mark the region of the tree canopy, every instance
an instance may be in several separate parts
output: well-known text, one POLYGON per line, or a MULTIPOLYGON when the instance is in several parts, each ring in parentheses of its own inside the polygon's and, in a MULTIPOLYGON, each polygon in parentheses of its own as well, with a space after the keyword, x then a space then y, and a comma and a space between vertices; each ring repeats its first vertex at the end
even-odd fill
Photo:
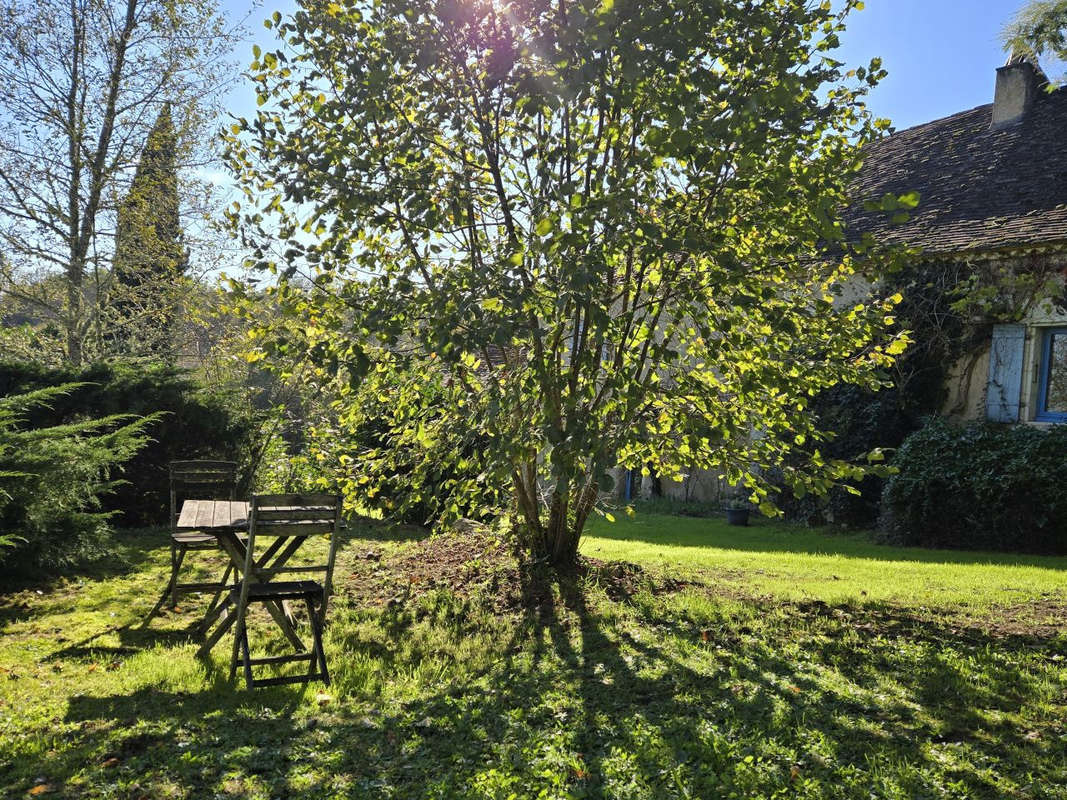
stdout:
MULTIPOLYGON (((840 293, 874 257, 869 242, 855 244, 839 219, 865 143, 887 126, 869 116, 862 97, 883 75, 879 62, 850 71, 832 56, 848 12, 804 0, 655 0, 391 0, 303 1, 293 17, 268 20, 282 39, 278 51, 256 53, 251 69, 260 108, 255 118, 237 120, 229 134, 229 161, 246 195, 230 212, 258 266, 279 276, 268 295, 282 311, 281 323, 260 331, 259 356, 307 356, 347 410, 368 371, 431 369, 444 375, 450 402, 428 413, 406 391, 392 395, 394 440, 418 444, 439 459, 448 441, 459 459, 477 431, 483 472, 464 489, 510 486, 515 525, 529 551, 560 563, 574 558, 584 525, 609 490, 618 465, 678 478, 691 469, 713 469, 771 514, 778 485, 817 493, 862 470, 821 456, 824 433, 807 410, 814 394, 842 382, 875 388, 906 338, 883 336, 897 298, 844 300, 840 293)), ((356 461, 341 472, 353 492, 377 490, 356 461)))
POLYGON ((1067 0, 1031 0, 1016 13, 1016 15, 1003 31, 1005 50, 1012 54, 1031 58, 1036 62, 1043 57, 1050 57, 1061 60, 1067 59, 1067 0))

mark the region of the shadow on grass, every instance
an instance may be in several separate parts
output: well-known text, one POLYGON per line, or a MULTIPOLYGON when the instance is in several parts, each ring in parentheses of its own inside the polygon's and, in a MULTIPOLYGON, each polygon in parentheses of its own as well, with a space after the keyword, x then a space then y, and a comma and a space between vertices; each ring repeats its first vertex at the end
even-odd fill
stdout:
MULTIPOLYGON (((0 604, 5 596, 27 590, 50 591, 53 587, 73 579, 102 580, 142 570, 149 562, 157 557, 157 551, 169 546, 169 533, 163 528, 119 530, 112 535, 107 545, 107 552, 93 559, 59 568, 22 568, 18 571, 0 570, 3 591, 0 595, 0 604)), ((4 610, 0 606, 0 622, 4 621, 4 610)))
POLYGON ((176 647, 202 639, 199 620, 193 620, 183 629, 156 630, 141 627, 138 623, 110 627, 65 645, 42 659, 43 662, 56 662, 86 660, 93 661, 110 658, 115 659, 127 657, 153 647, 176 647), (119 644, 104 645, 97 642, 113 635, 117 636, 119 644))
MULTIPOLYGON (((892 607, 860 611, 793 605, 772 613, 751 605, 730 611, 708 603, 668 607, 644 593, 621 590, 608 602, 586 574, 562 575, 534 570, 521 573, 522 610, 496 664, 457 680, 425 681, 417 691, 382 702, 373 686, 342 681, 334 690, 344 702, 308 709, 302 686, 249 691, 235 688, 211 665, 204 665, 204 689, 193 694, 155 687, 70 699, 63 719, 71 728, 49 761, 49 780, 113 783, 120 774, 149 796, 169 785, 186 797, 229 795, 298 797, 337 793, 367 797, 516 796, 641 797, 694 796, 936 796, 950 783, 961 797, 999 797, 1030 775, 1049 775, 1059 752, 1051 727, 1035 735, 1017 717, 1025 705, 1050 692, 1034 660, 1060 646, 1024 637, 1002 637, 896 616, 892 607)), ((372 642, 351 629, 331 631, 333 664, 371 662, 386 675, 399 675, 454 658, 447 644, 469 634, 466 612, 438 595, 417 610, 395 604, 362 619, 384 637, 372 642)), ((147 638, 122 640, 132 648, 160 640, 160 633, 132 631, 147 638)))
POLYGON ((960 551, 897 547, 873 543, 865 533, 843 533, 814 530, 779 523, 761 522, 750 527, 730 526, 720 519, 656 515, 639 516, 633 519, 621 519, 613 523, 596 521, 588 535, 603 539, 676 547, 713 548, 731 551, 809 555, 824 555, 892 562, 919 562, 935 564, 987 564, 1007 566, 1032 566, 1056 570, 1067 570, 1067 556, 1045 556, 977 551, 960 551))
MULTIPOLYGON (((1019 636, 991 636, 983 631, 920 621, 889 606, 869 608, 862 619, 849 614, 813 620, 810 609, 798 608, 778 624, 772 638, 757 617, 747 620, 721 616, 712 620, 637 611, 646 624, 636 629, 614 626, 586 602, 587 595, 570 577, 561 583, 558 595, 577 618, 577 638, 536 580, 530 586, 531 597, 543 603, 527 617, 535 641, 551 640, 550 653, 566 665, 582 710, 574 720, 574 749, 583 754, 587 788, 602 788, 618 749, 630 752, 629 768, 651 785, 671 766, 680 767, 694 796, 711 796, 728 788, 766 796, 793 786, 803 777, 822 773, 827 791, 840 789, 840 774, 905 764, 927 768, 967 787, 966 796, 1001 797, 1008 778, 1041 773, 1062 751, 1053 739, 1022 727, 1010 717, 1040 695, 1045 677, 1026 664, 1035 656, 1061 660, 1066 640, 1019 636), (932 746, 967 744, 968 756, 945 772, 932 746), (778 760, 778 764, 754 779, 743 767, 751 761, 778 760), (693 668, 702 660, 684 655, 715 650, 714 669, 693 668), (998 763, 999 776, 978 765, 998 763), (915 653, 900 652, 905 641, 915 653)), ((913 796, 933 791, 939 779, 927 783, 913 773, 899 787, 913 796)), ((856 796, 865 796, 863 785, 856 785, 856 796)))

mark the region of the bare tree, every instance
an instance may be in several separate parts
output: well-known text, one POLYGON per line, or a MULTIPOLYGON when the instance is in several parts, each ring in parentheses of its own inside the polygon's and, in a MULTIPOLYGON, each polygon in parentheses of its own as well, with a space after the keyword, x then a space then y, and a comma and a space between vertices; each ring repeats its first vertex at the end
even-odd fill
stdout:
POLYGON ((235 39, 212 0, 0 0, 0 245, 6 256, 0 288, 26 307, 31 307, 62 329, 64 356, 70 363, 81 363, 107 340, 104 311, 111 283, 117 208, 128 190, 150 130, 166 103, 175 110, 179 163, 187 172, 210 157, 203 132, 215 118, 214 102, 233 71, 225 61, 235 39), (62 290, 57 297, 54 281, 40 281, 40 277, 61 275, 62 290))

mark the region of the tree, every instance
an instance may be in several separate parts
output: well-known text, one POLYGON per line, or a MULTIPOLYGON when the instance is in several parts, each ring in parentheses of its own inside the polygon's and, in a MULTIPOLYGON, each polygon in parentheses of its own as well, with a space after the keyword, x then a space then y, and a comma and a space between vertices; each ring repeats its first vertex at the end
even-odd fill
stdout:
POLYGON ((877 62, 849 73, 831 56, 845 17, 805 0, 722 2, 607 0, 393 0, 304 3, 290 19, 273 18, 285 48, 257 54, 251 68, 261 110, 231 129, 229 159, 247 198, 230 212, 258 266, 279 276, 270 294, 289 322, 262 333, 255 359, 297 353, 312 359, 321 377, 352 393, 367 373, 433 362, 445 369, 455 396, 442 415, 405 407, 410 392, 389 394, 412 440, 441 458, 440 440, 475 431, 487 442, 485 484, 510 486, 517 532, 528 552, 562 565, 574 559, 582 532, 621 464, 677 479, 694 467, 717 470, 773 515, 772 467, 796 493, 824 490, 863 469, 824 458, 815 446, 802 464, 785 463, 787 454, 826 437, 806 411, 813 394, 843 382, 874 388, 906 338, 881 339, 897 298, 845 303, 837 293, 872 256, 869 242, 849 244, 839 218, 863 143, 887 125, 869 118, 861 97, 883 74, 877 62))
POLYGON ((210 103, 227 76, 223 59, 232 42, 212 0, 0 0, 0 244, 6 253, 4 291, 37 308, 43 319, 56 320, 62 329, 66 359, 76 364, 108 342, 101 310, 106 308, 113 279, 111 264, 118 200, 127 193, 131 175, 160 111, 168 102, 180 112, 179 149, 183 165, 203 156, 202 127, 214 115, 210 103), (59 273, 65 286, 59 302, 48 293, 35 291, 41 276, 59 273))
POLYGON ((1004 29, 1002 37, 1006 51, 1013 55, 1032 59, 1035 64, 1043 57, 1048 56, 1061 60, 1067 59, 1067 0, 1030 0, 1004 29))
POLYGON ((114 301, 115 323, 125 344, 124 349, 150 353, 166 353, 171 351, 173 318, 181 293, 176 291, 183 277, 187 263, 187 253, 183 244, 179 210, 178 177, 176 161, 177 140, 169 103, 164 105, 149 135, 128 192, 118 210, 113 269, 115 274, 114 301))
POLYGON ((0 567, 6 571, 63 567, 104 555, 110 514, 101 510, 101 498, 121 483, 114 474, 149 441, 147 429, 160 418, 157 413, 143 418, 128 414, 118 414, 55 425, 33 424, 33 418, 62 397, 82 386, 71 383, 27 392, 17 392, 0 398, 0 549, 0 567))

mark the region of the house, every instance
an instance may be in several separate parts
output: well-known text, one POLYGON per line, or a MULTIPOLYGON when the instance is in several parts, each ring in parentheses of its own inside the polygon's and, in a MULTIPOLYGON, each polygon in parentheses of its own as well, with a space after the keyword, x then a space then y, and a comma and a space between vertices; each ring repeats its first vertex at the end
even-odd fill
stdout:
MULTIPOLYGON (((917 192, 921 202, 903 225, 859 203, 844 215, 850 231, 871 233, 878 242, 915 248, 912 264, 923 261, 957 265, 963 274, 994 264, 1003 271, 1025 274, 1039 265, 1049 275, 1067 274, 1067 87, 1051 91, 1042 71, 1024 59, 1013 59, 996 71, 994 102, 898 132, 868 146, 854 196, 865 201, 917 192)), ((942 413, 959 418, 1048 424, 1067 420, 1067 311, 1050 302, 1038 302, 1012 321, 986 325, 987 335, 949 370, 942 413)), ((657 490, 678 500, 721 500, 731 491, 715 474, 693 469, 681 485, 664 480, 657 490)), ((649 494, 651 486, 634 472, 619 474, 618 492, 624 497, 649 494)), ((866 295, 869 284, 845 292, 852 299, 866 295)))
MULTIPOLYGON (((862 210, 853 211, 846 220, 852 228, 872 233, 881 242, 920 248, 917 258, 965 265, 974 270, 992 264, 1023 274, 1039 268, 1060 281, 1067 268, 1067 87, 1050 91, 1044 73, 1024 59, 1014 58, 997 70, 993 103, 895 133, 869 147, 856 191, 865 200, 918 191, 921 203, 906 223, 894 226, 885 215, 862 210)), ((1021 311, 1021 318, 992 326, 988 340, 951 369, 944 412, 960 418, 1043 424, 1067 420, 1067 315, 1052 302, 1039 302, 1021 311)))

